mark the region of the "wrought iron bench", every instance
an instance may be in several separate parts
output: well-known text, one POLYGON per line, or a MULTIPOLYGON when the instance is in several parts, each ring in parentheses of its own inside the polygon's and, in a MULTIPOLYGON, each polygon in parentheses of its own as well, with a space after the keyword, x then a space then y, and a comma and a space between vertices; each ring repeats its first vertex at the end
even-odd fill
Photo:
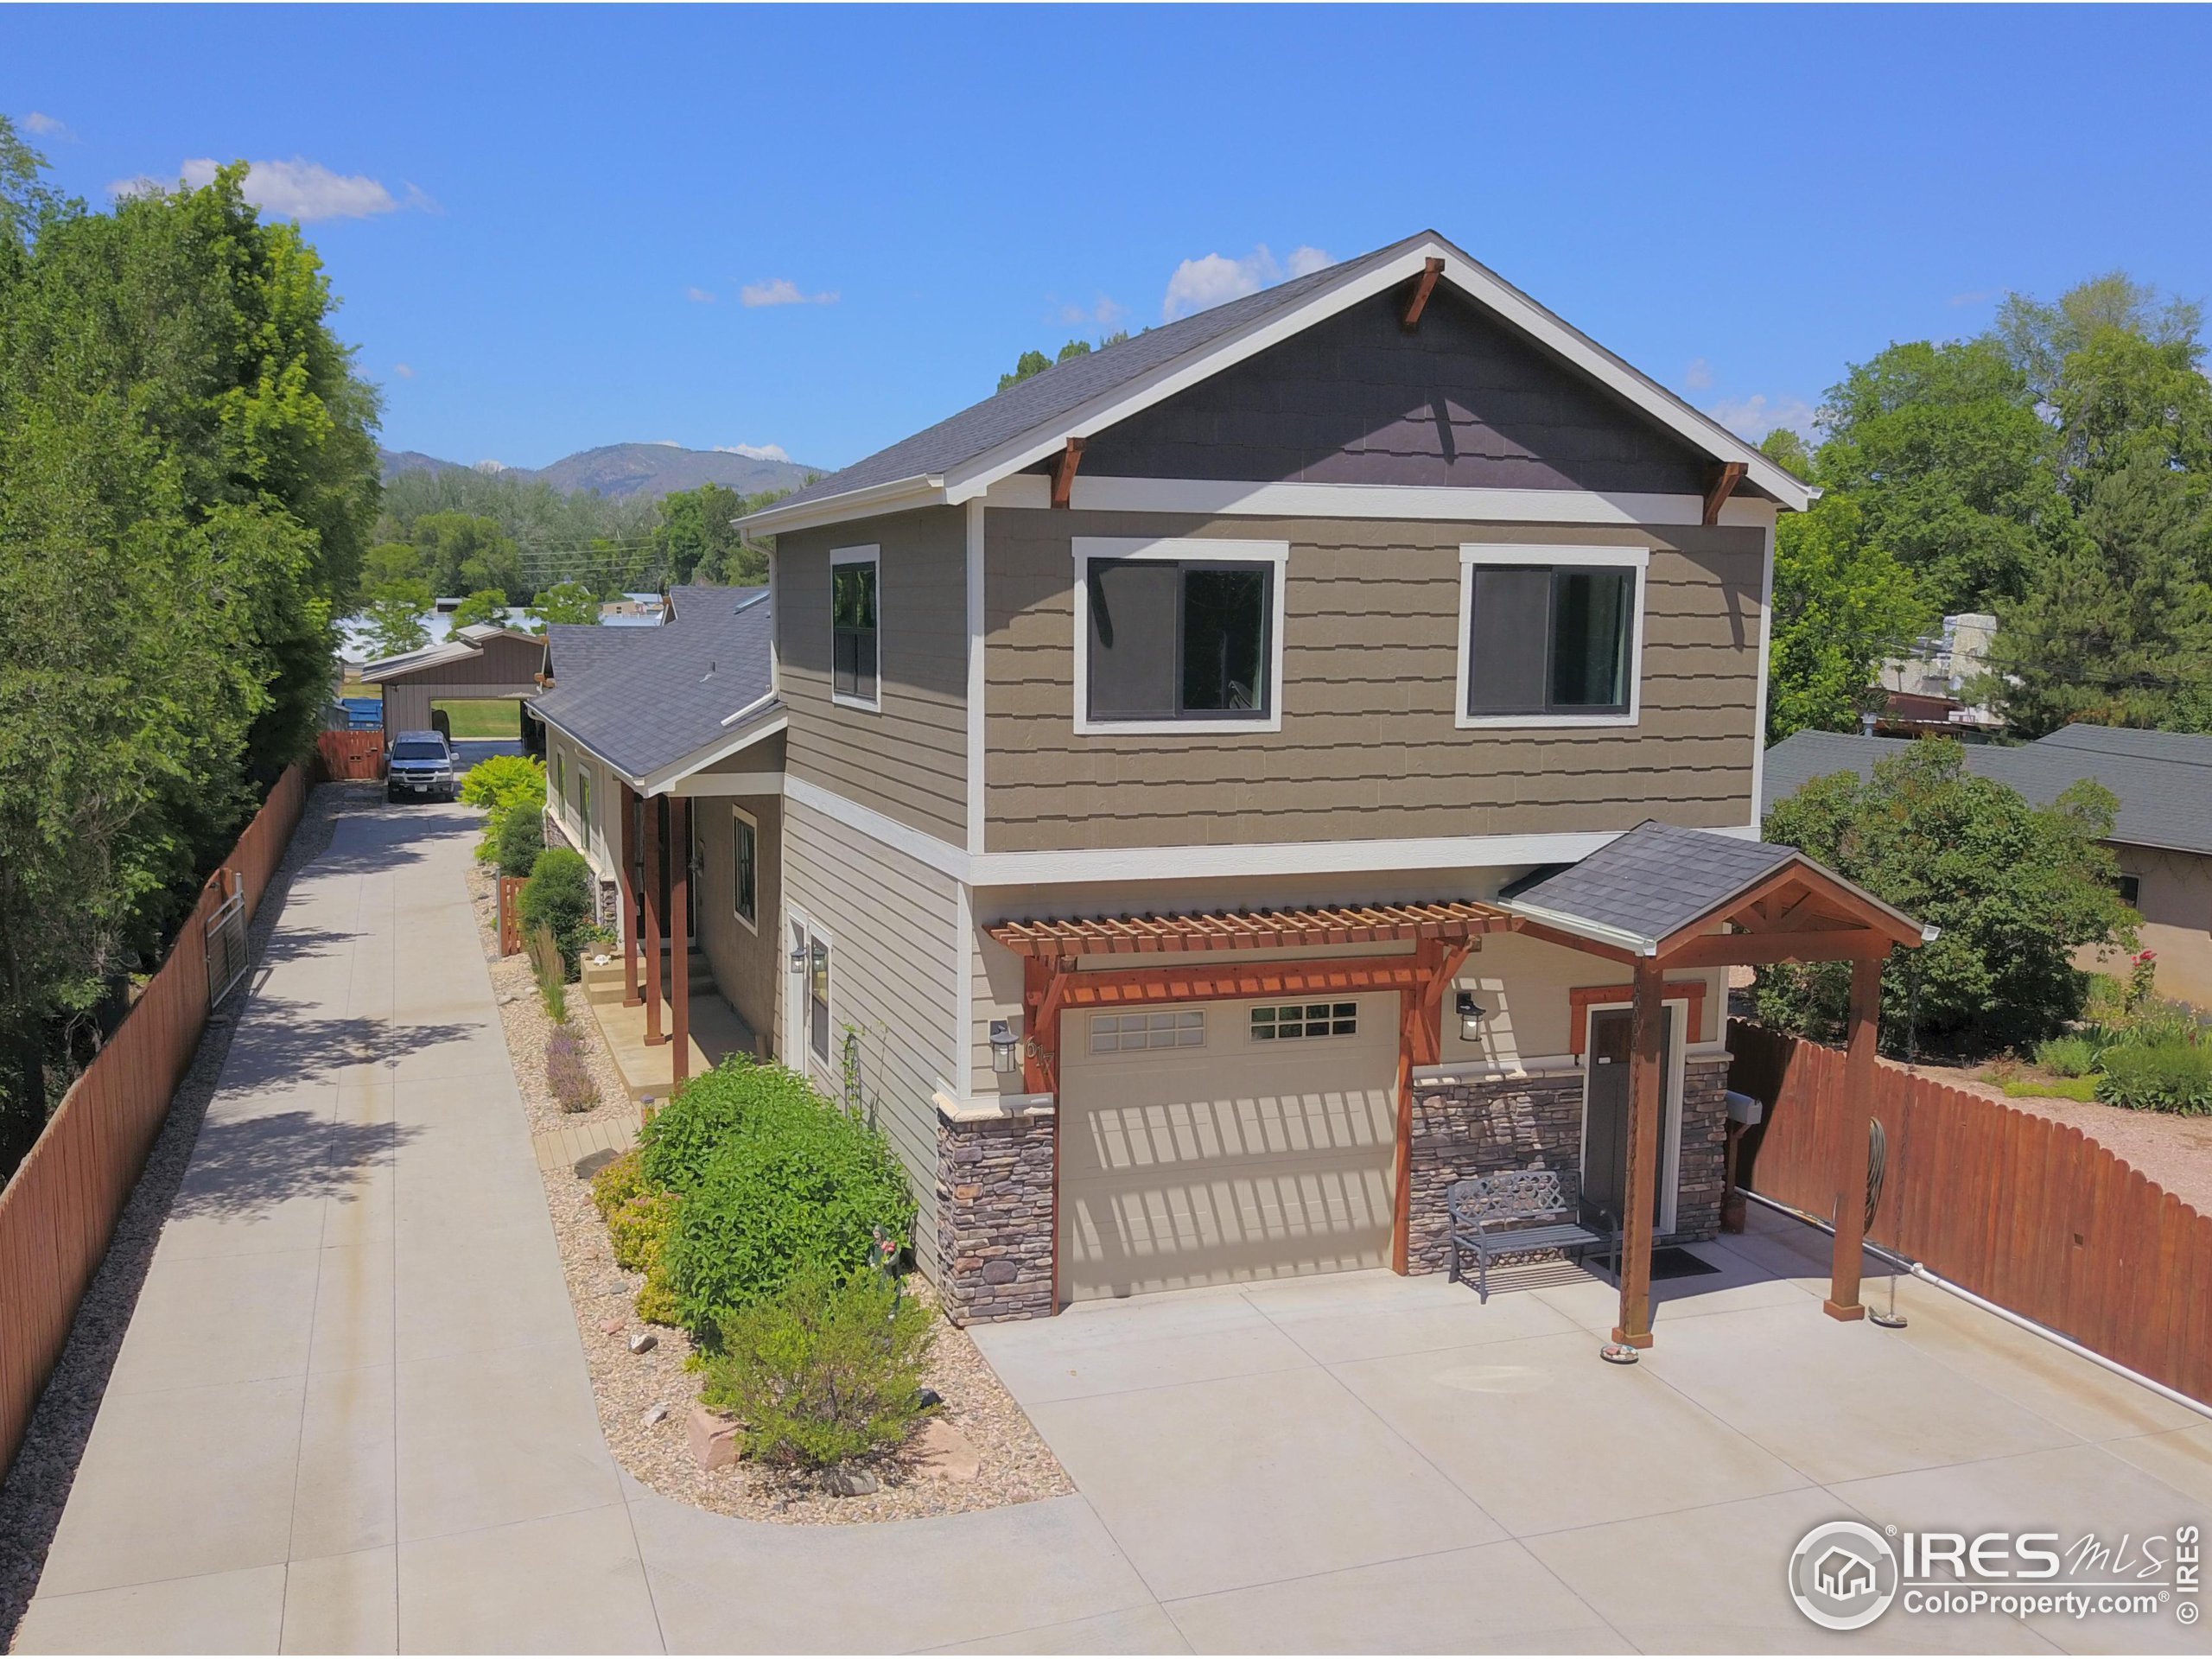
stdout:
POLYGON ((1577 1171, 1545 1169, 1513 1171, 1455 1181, 1446 1193, 1449 1217, 1450 1281, 1459 1282, 1470 1255, 1476 1264, 1479 1297, 1486 1304, 1488 1267, 1497 1257, 1554 1250, 1572 1254, 1578 1263, 1593 1245, 1611 1249, 1618 1259, 1619 1232, 1609 1213, 1583 1200, 1577 1171))

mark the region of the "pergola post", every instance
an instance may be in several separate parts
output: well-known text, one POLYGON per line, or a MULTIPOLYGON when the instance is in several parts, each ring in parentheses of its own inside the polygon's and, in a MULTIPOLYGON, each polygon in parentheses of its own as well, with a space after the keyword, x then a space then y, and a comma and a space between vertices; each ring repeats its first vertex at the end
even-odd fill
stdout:
POLYGON ((690 808, 687 798, 670 797, 668 802, 671 868, 670 912, 672 1030, 672 1082, 681 1084, 688 1078, 690 1038, 689 988, 690 984, 690 808))
POLYGON ((637 844, 638 796, 627 783, 620 785, 620 856, 621 870, 621 925, 623 936, 623 1006, 637 1007, 642 1000, 639 982, 639 851, 637 844))
POLYGON ((652 796, 646 800, 645 834, 645 1041, 647 1046, 658 1046, 664 1041, 661 1028, 662 975, 662 837, 664 808, 664 798, 652 796))
POLYGON ((1870 1160, 1883 957, 1868 954, 1852 963, 1848 1038, 1842 1103, 1843 1118, 1838 1151, 1840 1179, 1835 1214, 1831 1294, 1823 1306, 1829 1316, 1840 1320, 1859 1319, 1866 1312, 1859 1300, 1866 1212, 1866 1179, 1870 1160))
POLYGON ((1659 1165, 1665 1020, 1663 968, 1656 959, 1643 958, 1634 964, 1630 1062, 1630 1115, 1619 1276, 1620 1314, 1611 1341, 1637 1350, 1652 1345, 1650 1291, 1654 1219, 1659 1165))

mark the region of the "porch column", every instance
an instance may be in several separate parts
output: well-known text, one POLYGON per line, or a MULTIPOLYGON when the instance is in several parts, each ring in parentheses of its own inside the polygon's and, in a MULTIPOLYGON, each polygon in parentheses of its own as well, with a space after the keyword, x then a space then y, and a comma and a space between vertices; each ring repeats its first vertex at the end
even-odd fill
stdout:
POLYGON ((690 980, 689 899, 690 877, 689 835, 690 804, 687 798, 668 797, 670 851, 671 860, 670 912, 672 1030, 671 1039, 673 1045, 672 1082, 679 1084, 687 1080, 690 1042, 689 983, 690 980))
POLYGON ((662 981, 662 885, 661 829, 664 810, 664 798, 651 797, 645 801, 645 1045, 658 1046, 665 1040, 661 1031, 662 981))
POLYGON ((1866 955, 1852 962, 1848 1038, 1838 1152, 1839 1163, 1831 1293, 1824 1306, 1828 1315, 1841 1321, 1862 1319, 1866 1312, 1860 1301, 1861 1258, 1877 1070, 1877 1048, 1883 957, 1866 955))
POLYGON ((1401 1043, 1397 1074, 1396 1151, 1392 1254, 1392 1269, 1402 1276, 1409 1273, 1412 1170, 1413 1072, 1415 1067, 1433 1065, 1440 1062, 1443 1004, 1446 992, 1472 950, 1470 944, 1424 939, 1417 942, 1414 957, 1420 978, 1419 987, 1401 991, 1401 1043))
POLYGON ((1659 1146, 1663 1079, 1662 1049, 1666 1018, 1663 969, 1655 959, 1639 959, 1634 966, 1630 1071, 1630 1101, 1621 1256, 1619 1323, 1612 1333, 1612 1342, 1639 1349, 1651 1346, 1650 1274, 1656 1184, 1662 1148, 1659 1146))
POLYGON ((639 919, 637 829, 637 795, 629 785, 619 785, 621 925, 623 938, 623 1006, 637 1007, 642 1000, 639 984, 639 919))

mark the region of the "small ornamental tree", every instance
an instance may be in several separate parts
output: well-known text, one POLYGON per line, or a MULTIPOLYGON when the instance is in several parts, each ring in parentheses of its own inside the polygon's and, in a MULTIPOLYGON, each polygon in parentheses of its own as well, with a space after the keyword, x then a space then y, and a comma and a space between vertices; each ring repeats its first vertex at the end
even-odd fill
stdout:
MULTIPOLYGON (((1847 772, 1813 780, 1768 814, 1765 840, 1795 846, 1940 933, 1918 950, 1893 952, 1884 982, 1884 1045, 1901 1051, 1915 999, 1920 1045, 1969 1057, 2027 1046, 2058 1034, 2082 1014, 2089 976, 2074 967, 2071 956, 2082 945, 2133 947, 2135 918, 2116 895, 2116 864, 2101 840, 2110 833, 2117 804, 2109 791, 2087 780, 2068 788, 2050 807, 2036 807, 2012 788, 1967 772, 1962 746, 1948 740, 1925 741, 1878 765, 1871 781, 1847 772)), ((1760 969, 1753 996, 1763 1022, 1829 1042, 1840 1039, 1847 1003, 1847 963, 1760 969)))

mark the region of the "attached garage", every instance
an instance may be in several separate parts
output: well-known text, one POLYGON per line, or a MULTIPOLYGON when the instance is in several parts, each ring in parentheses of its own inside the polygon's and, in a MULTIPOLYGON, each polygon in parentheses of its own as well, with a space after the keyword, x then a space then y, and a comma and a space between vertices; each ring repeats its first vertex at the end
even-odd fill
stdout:
POLYGON ((1388 1265, 1392 1247, 1400 996, 1395 992, 1284 1001, 1199 1002, 1069 1013, 1064 1028, 1059 1215, 1061 1294, 1083 1300, 1388 1265))

